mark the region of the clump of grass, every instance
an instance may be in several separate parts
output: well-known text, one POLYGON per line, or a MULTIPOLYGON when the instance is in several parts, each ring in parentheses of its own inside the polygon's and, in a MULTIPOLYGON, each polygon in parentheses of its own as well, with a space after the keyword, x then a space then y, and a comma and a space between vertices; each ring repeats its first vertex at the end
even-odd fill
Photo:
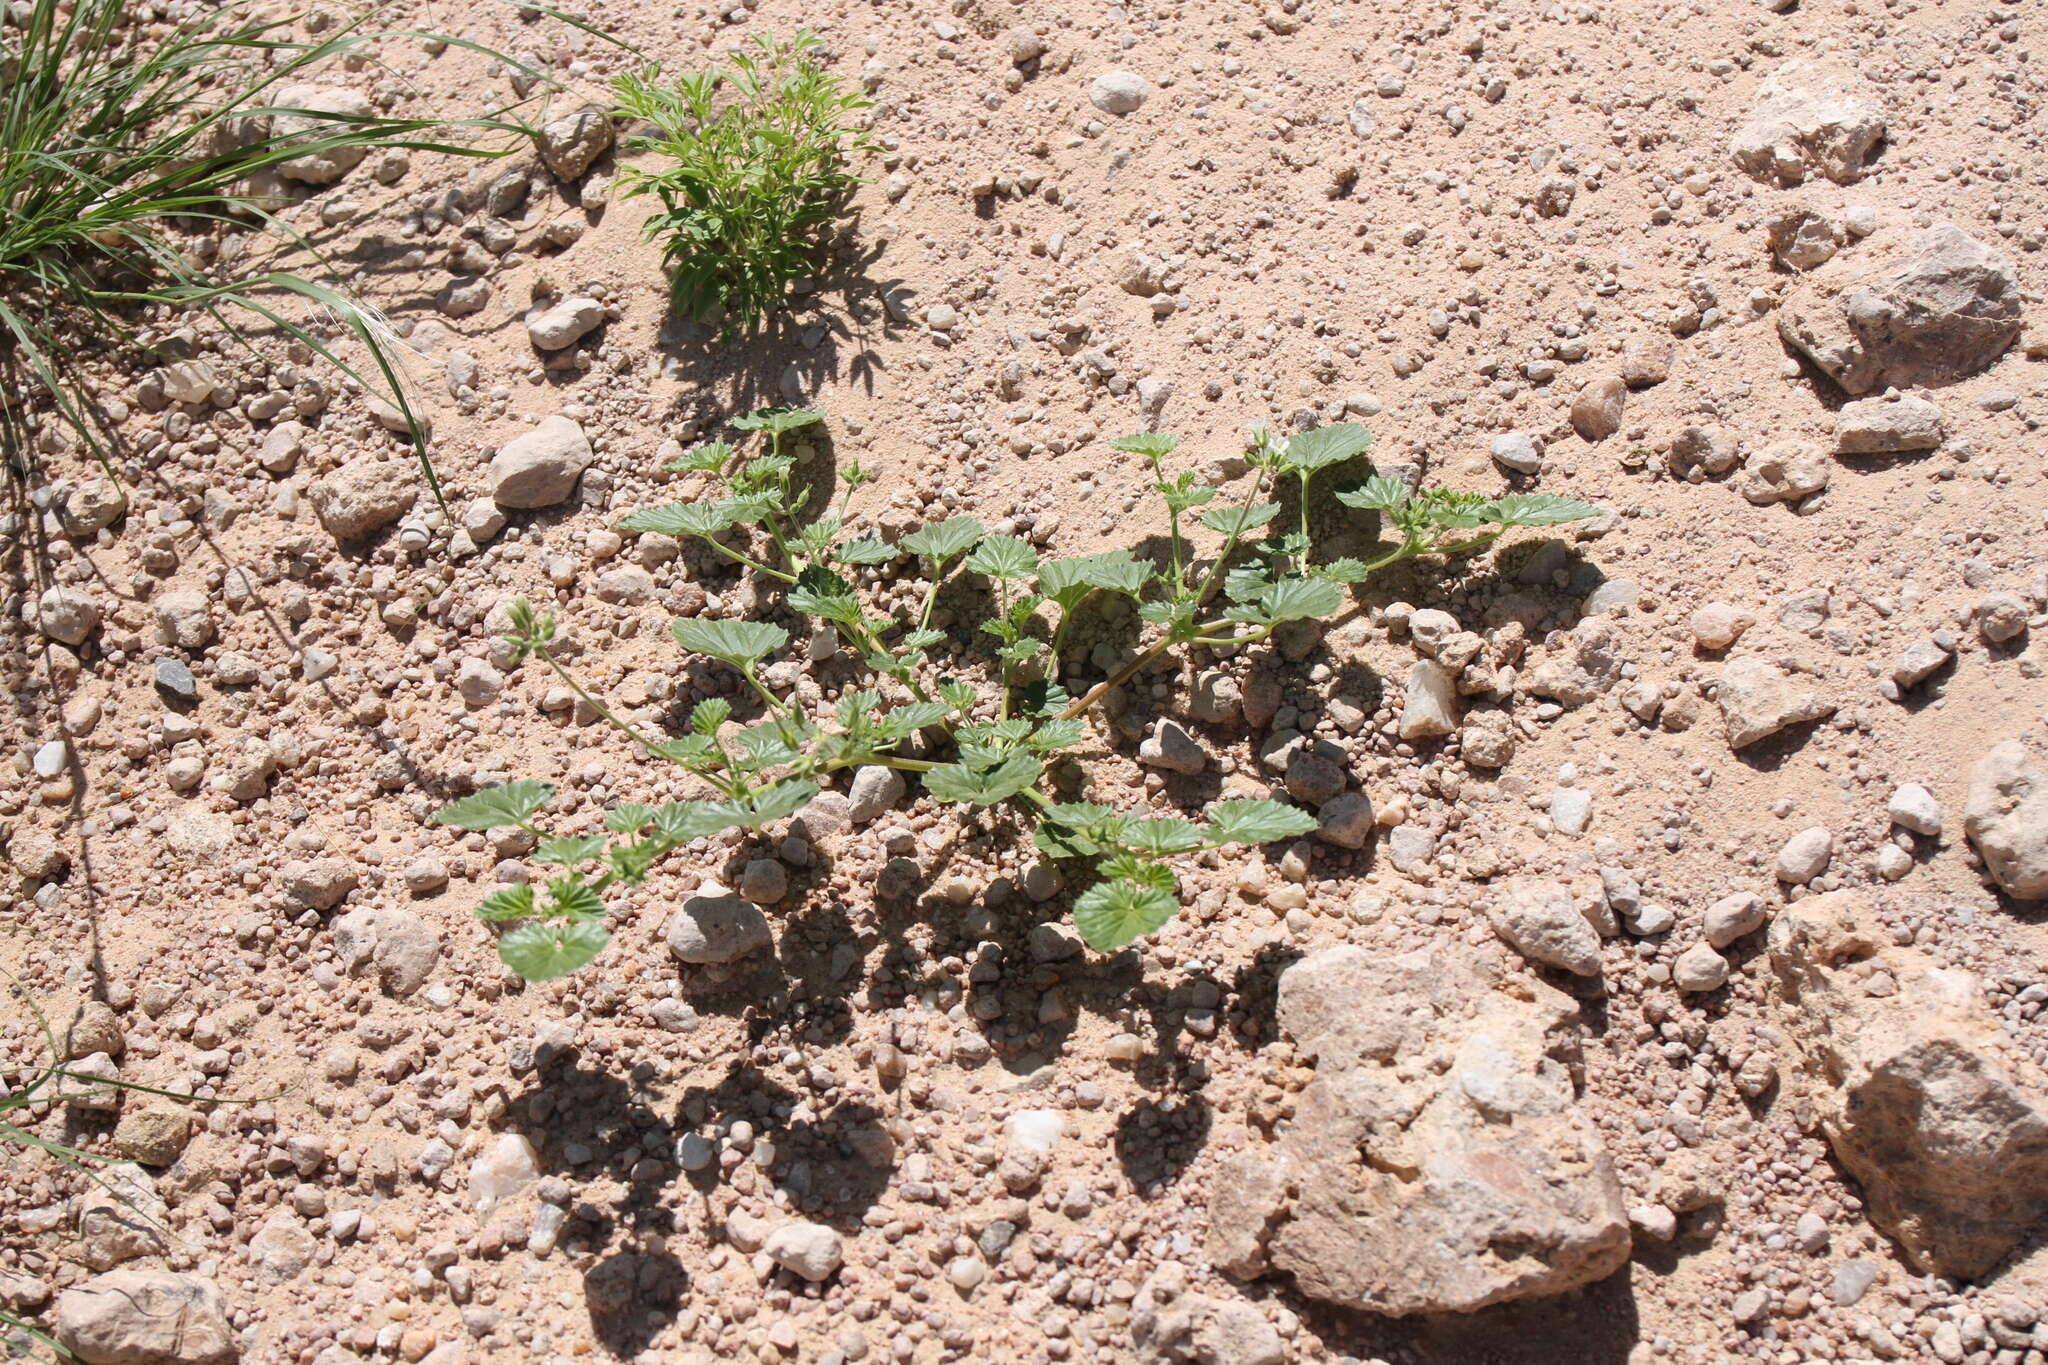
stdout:
POLYGON ((361 18, 316 43, 292 37, 298 18, 231 3, 180 21, 167 33, 155 30, 128 0, 28 0, 0 20, 0 337, 0 435, 16 473, 26 476, 37 422, 51 411, 106 461, 110 427, 80 366, 83 356, 135 346, 137 321, 152 312, 208 314, 230 331, 252 322, 295 338, 363 385, 382 390, 407 417, 428 483, 434 485, 421 425, 411 413, 394 359, 395 344, 379 315, 334 286, 242 253, 221 252, 218 233, 270 229, 286 244, 308 246, 273 210, 281 206, 259 188, 268 173, 294 158, 403 149, 486 156, 498 153, 449 141, 450 128, 508 128, 490 119, 442 120, 328 112, 280 104, 278 95, 377 41, 419 39, 429 35, 367 32, 361 18), (292 296, 315 303, 356 338, 371 358, 374 374, 360 374, 324 339, 282 311, 292 296))
MULTIPOLYGON (((38 1065, 14 1068, 0 1064, 0 1162, 11 1162, 15 1156, 36 1152, 98 1185, 139 1219, 168 1235, 121 1187, 100 1173, 122 1162, 34 1132, 34 1125, 46 1115, 81 1100, 99 1098, 125 1091, 185 1102, 197 1101, 198 1096, 70 1069, 61 1062, 68 1053, 33 995, 9 975, 7 993, 23 1002, 38 1028, 50 1060, 38 1065)), ((38 1348, 50 1352, 53 1360, 74 1359, 57 1341, 24 1318, 0 1309, 0 1328, 11 1329, 13 1337, 0 1337, 0 1350, 10 1358, 23 1358, 38 1348)), ((249 1103, 241 1100, 208 1100, 215 1104, 249 1103)))
POLYGON ((850 156, 880 147, 850 120, 872 102, 846 89, 813 58, 820 44, 812 34, 801 33, 787 44, 765 36, 721 65, 667 80, 657 66, 619 78, 614 87, 622 114, 654 125, 655 133, 630 140, 628 150, 654 152, 663 164, 651 170, 627 166, 621 176, 626 195, 656 195, 665 207, 646 223, 646 236, 662 241, 678 310, 699 321, 723 312, 723 334, 754 334, 780 308, 792 282, 815 271, 824 238, 860 181, 847 169, 850 156))

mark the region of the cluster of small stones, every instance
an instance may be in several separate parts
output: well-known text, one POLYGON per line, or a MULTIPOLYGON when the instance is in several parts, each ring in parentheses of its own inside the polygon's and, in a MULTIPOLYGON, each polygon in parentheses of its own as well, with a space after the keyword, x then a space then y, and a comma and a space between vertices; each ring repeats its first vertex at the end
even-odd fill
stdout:
MULTIPOLYGON (((1275 977, 1292 957, 1344 941, 1391 954, 1456 942, 1601 1002, 1580 1086, 1629 1200, 1635 1361, 1904 1360, 2039 1365, 2048 1336, 2026 1291, 1914 1273, 1835 1166, 1771 1014, 1760 928, 1806 896, 1862 888, 1891 939, 1972 976, 2017 1054, 2048 1066, 2048 967, 2007 913, 2044 851, 1973 790, 1972 770, 1998 740, 2042 738, 2019 698, 2048 668, 2037 334, 2017 333, 1979 374, 1822 405, 1834 354, 1801 322, 1830 273, 1889 270, 1943 223, 2030 269, 2043 197, 2023 168, 2039 149, 2001 93, 2028 70, 2016 15, 1848 16, 1774 4, 1717 22, 1614 5, 1434 18, 1290 1, 1220 16, 1217 41, 1125 13, 1004 24, 763 2, 693 12, 679 61, 761 26, 817 26, 886 138, 861 226, 894 283, 844 303, 889 378, 863 387, 836 295, 799 297, 794 336, 754 392, 824 406, 835 455, 887 473, 855 506, 885 536, 961 511, 1062 554, 1130 543, 1150 475, 1100 440, 1145 425, 1186 432, 1197 465, 1233 479, 1244 423, 1367 422, 1382 471, 1583 496, 1611 513, 1560 537, 1527 536, 1463 576, 1404 571, 1330 628, 1295 626, 1250 656, 1171 659, 1112 696, 1088 761, 1054 773, 1063 793, 1166 810, 1267 794, 1317 810, 1318 833, 1289 846, 1187 860, 1182 917, 1137 953, 1101 960, 1060 924, 1067 888, 998 815, 962 815, 878 783, 753 838, 702 842, 617 899, 615 947, 573 983, 522 987, 468 911, 522 866, 523 836, 449 833, 426 819, 449 795, 521 775, 556 781, 555 828, 594 831, 611 804, 699 795, 674 769, 632 753, 571 691, 494 640, 518 594, 560 613, 560 652, 634 722, 654 727, 735 684, 667 643, 671 617, 756 615, 773 597, 704 548, 615 530, 620 513, 700 489, 659 467, 734 411, 731 359, 677 323, 616 195, 611 125, 582 108, 553 109, 534 155, 472 169, 419 155, 300 170, 300 226, 340 232, 334 259, 389 262, 448 508, 425 492, 400 414, 315 357, 166 326, 146 371, 106 376, 106 408, 130 436, 115 481, 53 434, 40 483, 0 530, 41 557, 0 625, 15 774, 2 788, 10 971, 47 1008, 73 1070, 193 1095, 104 1094, 28 1116, 125 1162, 123 1217, 72 1172, 27 1162, 0 1168, 0 1307, 50 1320, 85 1359, 427 1361, 673 1352, 679 1360, 1441 1360, 1399 1324, 1327 1314, 1277 1280, 1246 1296, 1205 1263, 1205 1188, 1218 1160, 1283 1127, 1312 1073, 1273 1026, 1275 977), (676 905, 732 887, 771 927, 685 962, 663 942, 676 905), (190 1331, 166 1348, 122 1304, 182 1303, 190 1331)), ((454 49, 405 55, 419 91, 336 72, 381 107, 526 79, 454 49)), ((623 60, 563 28, 488 18, 476 35, 594 86, 623 60)), ((800 644, 769 677, 816 709, 857 681, 845 658, 800 644)), ((1061 667, 1079 682, 1113 669, 1138 627, 1114 606, 1079 633, 1061 667)), ((11 1016, 0 1039, 14 1066, 44 1059, 41 1029, 11 1016)), ((1371 528, 1314 506, 1332 553, 1363 550, 1371 528)), ((873 571, 862 582, 878 610, 914 606, 913 586, 873 571)), ((590 21, 645 37, 604 3, 590 21)))

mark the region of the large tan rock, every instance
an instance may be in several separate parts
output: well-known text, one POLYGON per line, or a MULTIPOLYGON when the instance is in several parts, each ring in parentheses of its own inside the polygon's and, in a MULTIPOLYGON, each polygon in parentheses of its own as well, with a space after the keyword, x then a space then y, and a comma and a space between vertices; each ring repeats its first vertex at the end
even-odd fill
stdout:
POLYGON ((1731 146, 1732 156, 1747 173, 1760 180, 1794 186, 1816 176, 1844 185, 1856 181, 1883 143, 1887 124, 1872 88, 1851 72, 1796 60, 1775 70, 1761 85, 1753 118, 1736 136, 1731 146))
POLYGON ((158 1270, 115 1270, 86 1281, 58 1296, 52 1330, 57 1341, 86 1365, 220 1365, 238 1358, 239 1352, 219 1288, 211 1280, 158 1270))
POLYGON ((1728 745, 1732 751, 1742 749, 1792 726, 1808 723, 1832 715, 1836 707, 1774 664, 1760 658, 1748 657, 1732 660, 1723 671, 1715 695, 1724 718, 1728 745))
POLYGON ((1965 828, 1998 885, 2009 895, 2020 900, 2048 900, 2048 767, 2032 759, 2019 741, 2007 741, 1992 748, 1974 767, 1965 808, 1965 828))
POLYGON ((1285 1136, 1269 1150, 1240 1158, 1220 1172, 1210 1207, 1210 1256, 1225 1271, 1246 1278, 1270 1272, 1290 1274, 1301 1291, 1326 1302, 1392 1315, 1470 1311, 1500 1302, 1572 1289, 1606 1277, 1627 1260, 1630 1242, 1619 1183, 1601 1136, 1577 1105, 1576 1004, 1548 985, 1518 980, 1514 996, 1501 988, 1506 968, 1481 950, 1418 952, 1391 959, 1345 944, 1295 963, 1280 979, 1280 1027, 1317 1065, 1285 1136))
POLYGON ((1169 1262, 1142 1284, 1132 1303, 1131 1330, 1137 1365, 1283 1365, 1288 1353, 1279 1335, 1255 1304, 1237 1300, 1221 1300, 1186 1290, 1184 1273, 1178 1264, 1169 1262))
POLYGON ((1940 224, 1920 238, 1908 257, 1859 273, 1824 272, 1808 276, 1777 311, 1781 339, 1805 355, 1851 394, 1948 383, 1988 368, 2015 342, 2022 329, 2022 296, 2012 260, 2003 253, 1972 238, 1953 224, 1940 224))
POLYGON ((331 139, 347 139, 353 127, 375 117, 375 110, 367 98, 354 90, 306 83, 292 83, 277 90, 272 98, 272 107, 281 111, 271 115, 273 137, 281 141, 292 140, 317 148, 276 164, 277 173, 288 179, 320 187, 337 181, 367 156, 368 145, 343 142, 322 148, 318 145, 331 139))
POLYGON ((419 467, 411 461, 378 459, 375 455, 365 455, 348 462, 308 488, 308 497, 324 528, 339 542, 359 540, 401 519, 417 499, 419 467))
POLYGON ((1778 914, 1769 934, 1775 1013, 1798 1049, 1804 1086, 1837 1159, 1861 1184, 1872 1222, 1896 1238, 1912 1264, 1924 1272, 1968 1278, 1984 1276, 2048 1214, 2048 1076, 2008 1042, 1970 973, 1938 967, 1922 953, 1894 946, 1858 891, 1839 891, 1799 901, 1778 914))

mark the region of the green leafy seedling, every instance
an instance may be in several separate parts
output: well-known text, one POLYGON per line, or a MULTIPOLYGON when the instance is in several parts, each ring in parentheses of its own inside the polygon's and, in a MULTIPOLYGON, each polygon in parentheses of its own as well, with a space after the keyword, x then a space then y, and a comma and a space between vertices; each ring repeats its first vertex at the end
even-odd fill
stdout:
POLYGON ((860 182, 849 169, 853 157, 882 150, 854 121, 872 103, 824 70, 820 41, 807 32, 786 43, 767 36, 702 71, 668 78, 656 66, 622 76, 613 85, 620 112, 653 128, 628 142, 628 151, 653 154, 653 167, 627 166, 620 172, 625 195, 654 195, 663 207, 645 223, 646 237, 661 243, 677 308, 692 320, 721 317, 724 335, 756 335, 784 305, 793 282, 816 273, 824 259, 826 238, 860 182))

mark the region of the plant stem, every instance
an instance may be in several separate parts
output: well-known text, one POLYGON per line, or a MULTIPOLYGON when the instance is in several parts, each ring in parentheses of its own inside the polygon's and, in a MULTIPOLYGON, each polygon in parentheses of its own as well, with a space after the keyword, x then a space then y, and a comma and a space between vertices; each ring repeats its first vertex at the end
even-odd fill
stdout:
POLYGON ((1298 504, 1300 536, 1304 547, 1301 553, 1301 565, 1297 566, 1305 568, 1307 560, 1307 546, 1311 543, 1309 537, 1309 516, 1308 489, 1311 471, 1297 473, 1299 488, 1298 504))
POLYGON ((793 584, 796 580, 795 575, 771 567, 741 552, 728 547, 711 536, 699 537, 713 548, 745 566, 784 582, 793 584))
POLYGON ((1055 628, 1050 643, 1051 662, 1048 672, 1048 681, 1057 681, 1060 667, 1060 656, 1067 633, 1084 605, 1092 599, 1098 590, 1089 587, 1074 603, 1071 609, 1062 609, 1059 622, 1055 628))
POLYGON ((944 581, 946 559, 935 559, 931 561, 931 577, 919 618, 918 629, 923 630, 929 628, 929 620, 935 605, 936 597, 944 581))
POLYGON ((619 717, 603 702, 590 693, 544 646, 534 651, 551 670, 582 700, 593 708, 605 721, 653 754, 658 747, 634 727, 619 717))
POLYGON ((1094 706, 1110 691, 1127 681, 1173 643, 1171 636, 1162 636, 1161 639, 1129 660, 1113 674, 1080 698, 1070 703, 1060 714, 1060 719, 1068 719, 1078 716, 1094 706))
POLYGON ((787 715, 787 708, 760 680, 751 666, 741 670, 743 677, 774 713, 781 715, 787 715))
MULTIPOLYGON (((859 638, 854 642, 863 651, 864 657, 886 653, 882 645, 865 623, 856 625, 851 623, 834 622, 840 629, 854 631, 859 638)), ((931 697, 913 675, 904 681, 912 693, 919 701, 930 701, 931 697)))
MULTIPOLYGON (((1012 666, 1007 659, 1000 659, 999 720, 1008 719, 1010 706, 1012 666)), ((996 600, 998 621, 1007 623, 1008 611, 1004 581, 999 578, 991 579, 996 600)), ((1016 640, 1015 631, 1008 637, 998 637, 1006 647, 1016 640)))
POLYGON ((1261 468, 1244 500, 1239 506, 1239 514, 1234 529, 1226 538, 1225 543, 1197 591, 1195 601, 1198 606, 1206 602, 1215 590, 1219 577, 1242 536, 1244 513, 1257 499, 1265 485, 1268 471, 1261 468))

